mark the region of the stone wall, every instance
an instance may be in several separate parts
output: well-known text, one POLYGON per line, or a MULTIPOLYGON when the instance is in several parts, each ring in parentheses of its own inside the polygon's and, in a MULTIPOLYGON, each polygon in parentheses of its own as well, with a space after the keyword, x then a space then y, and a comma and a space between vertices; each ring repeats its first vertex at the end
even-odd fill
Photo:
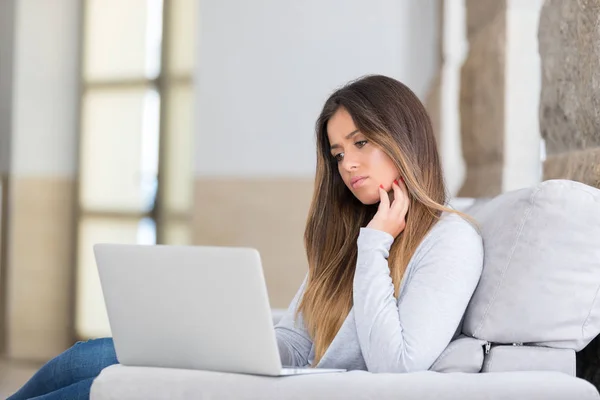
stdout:
POLYGON ((540 123, 541 133, 546 142, 547 158, 544 165, 544 179, 563 178, 576 180, 600 188, 600 0, 546 0, 541 12, 539 28, 539 47, 542 63, 542 86, 540 108, 540 123))

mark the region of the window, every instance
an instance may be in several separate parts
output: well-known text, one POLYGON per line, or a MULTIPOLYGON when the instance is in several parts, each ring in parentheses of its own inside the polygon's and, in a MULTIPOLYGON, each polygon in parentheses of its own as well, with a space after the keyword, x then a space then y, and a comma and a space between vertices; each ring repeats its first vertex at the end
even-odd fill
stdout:
POLYGON ((84 5, 80 153, 78 205, 76 335, 81 339, 108 336, 110 332, 92 248, 94 243, 103 242, 141 244, 190 244, 193 176, 192 159, 192 127, 194 44, 196 34, 197 0, 86 0, 84 5))

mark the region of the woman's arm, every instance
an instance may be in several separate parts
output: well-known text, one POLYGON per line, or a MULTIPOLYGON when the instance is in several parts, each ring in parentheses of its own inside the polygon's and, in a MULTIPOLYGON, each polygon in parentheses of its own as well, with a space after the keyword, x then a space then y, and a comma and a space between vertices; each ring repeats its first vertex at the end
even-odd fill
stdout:
POLYGON ((306 277, 289 306, 286 312, 275 327, 276 336, 281 360, 284 366, 298 366, 302 367, 308 365, 308 359, 312 346, 312 342, 305 328, 301 314, 295 319, 296 310, 303 294, 306 283, 306 277))
POLYGON ((426 238, 416 264, 397 301, 396 299, 387 260, 394 238, 386 232, 362 227, 358 240, 358 254, 353 293, 356 327, 360 345, 368 370, 372 372, 410 372, 428 369, 447 346, 457 329, 481 275, 483 260, 482 240, 478 233, 466 222, 456 217, 455 222, 447 222, 430 237, 426 238))

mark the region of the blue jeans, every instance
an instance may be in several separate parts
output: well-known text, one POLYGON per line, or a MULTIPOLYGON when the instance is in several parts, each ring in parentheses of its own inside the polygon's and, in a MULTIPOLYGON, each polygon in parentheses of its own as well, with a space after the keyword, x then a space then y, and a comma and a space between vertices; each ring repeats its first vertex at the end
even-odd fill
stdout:
POLYGON ((89 399, 91 385, 94 378, 98 376, 103 369, 111 365, 118 363, 115 352, 112 338, 105 338, 78 343, 47 363, 18 391, 6 400, 23 400, 27 399, 44 400, 74 400, 89 399))

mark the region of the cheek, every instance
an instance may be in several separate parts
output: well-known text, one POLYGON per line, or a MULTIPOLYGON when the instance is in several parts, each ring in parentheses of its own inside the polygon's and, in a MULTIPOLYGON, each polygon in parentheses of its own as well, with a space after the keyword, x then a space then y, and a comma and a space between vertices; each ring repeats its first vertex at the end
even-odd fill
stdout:
POLYGON ((345 179, 346 175, 345 175, 340 163, 338 163, 337 166, 338 175, 345 183, 345 179))
POLYGON ((377 174, 381 180, 387 181, 389 180, 390 182, 397 178, 398 173, 396 168, 391 158, 384 152, 380 149, 376 149, 373 153, 371 158, 372 162, 371 167, 376 170, 377 174))
POLYGON ((378 203, 380 200, 378 188, 377 186, 371 186, 355 193, 350 186, 349 182, 346 181, 347 177, 339 163, 338 165, 338 173, 343 183, 348 189, 359 201, 365 205, 372 205, 378 203))

